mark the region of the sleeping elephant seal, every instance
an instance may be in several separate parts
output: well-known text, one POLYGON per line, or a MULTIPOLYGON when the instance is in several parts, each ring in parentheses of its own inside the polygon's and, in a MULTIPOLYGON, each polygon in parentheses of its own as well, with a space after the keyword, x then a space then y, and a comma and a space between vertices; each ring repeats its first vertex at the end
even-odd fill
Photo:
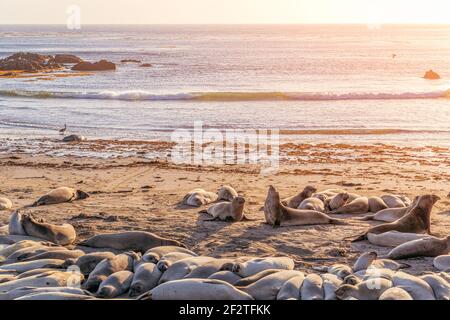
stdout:
POLYGON ((134 276, 133 272, 126 270, 122 270, 124 271, 119 271, 114 273, 106 278, 100 285, 96 295, 102 298, 114 298, 118 296, 123 294, 128 291, 132 282, 134 276))
POLYGON ((413 300, 413 299, 409 293, 403 289, 399 287, 392 287, 383 292, 383 293, 379 298, 379 300, 413 300))
POLYGON ((85 192, 80 190, 76 190, 72 188, 65 187, 61 187, 51 191, 45 195, 41 197, 35 202, 31 206, 37 206, 57 204, 61 203, 70 202, 77 200, 87 199, 90 196, 85 192))
POLYGON ((294 262, 291 258, 287 257, 270 257, 266 258, 256 258, 240 263, 235 263, 233 266, 231 271, 235 273, 244 278, 254 275, 262 271, 269 269, 292 270, 294 269, 294 262))
POLYGON ((22 216, 22 225, 25 231, 28 235, 49 241, 59 245, 67 245, 71 244, 75 241, 76 237, 76 232, 73 226, 69 224, 55 225, 43 222, 39 222, 32 217, 32 216, 28 214, 22 216))
POLYGON ((227 221, 236 221, 236 222, 244 220, 244 211, 245 199, 239 196, 234 198, 231 202, 224 202, 218 203, 212 206, 206 210, 206 214, 207 213, 213 217, 211 219, 203 221, 212 221, 216 220, 227 221))
POLYGON ((317 190, 317 189, 311 186, 306 186, 303 191, 296 195, 282 200, 283 205, 284 205, 291 208, 297 209, 302 202, 306 199, 312 197, 312 196, 317 190))
POLYGON ((3 210, 10 210, 12 207, 12 201, 6 198, 2 197, 0 197, 0 211, 3 210))
POLYGON ((366 197, 360 197, 340 207, 329 212, 329 213, 336 214, 363 214, 369 212, 369 199, 366 197))
POLYGON ((374 234, 380 234, 391 231, 398 231, 404 233, 426 233, 431 234, 430 228, 431 224, 430 217, 433 206, 440 198, 435 195, 424 195, 419 198, 415 206, 403 217, 391 223, 382 224, 371 228, 364 234, 356 238, 353 242, 360 241, 367 239, 367 234, 371 233, 374 234))
POLYGON ((385 203, 380 197, 373 196, 368 198, 369 206, 369 212, 371 212, 376 213, 380 211, 388 208, 388 207, 385 203))
POLYGON ((27 235, 27 234, 23 228, 22 223, 22 215, 18 209, 11 214, 8 226, 8 230, 10 235, 27 235))
POLYGON ((133 252, 129 252, 120 254, 113 257, 102 260, 94 269, 89 275, 88 280, 83 284, 83 288, 91 292, 96 292, 101 283, 111 275, 114 273, 121 271, 133 271, 135 261, 140 260, 140 255, 133 252))
POLYGON ((132 283, 131 284, 129 293, 130 297, 135 297, 145 293, 156 287, 163 273, 158 269, 154 263, 147 262, 141 264, 136 268, 132 283))
POLYGON ((449 301, 450 299, 450 285, 446 280, 439 276, 434 274, 430 275, 426 275, 419 277, 423 280, 433 289, 434 294, 436 298, 436 300, 445 300, 449 301))
POLYGON ((389 208, 399 208, 404 207, 406 206, 404 201, 398 196, 394 195, 382 195, 381 198, 389 208))
POLYGON ((234 287, 228 283, 223 281, 211 279, 181 279, 172 281, 162 284, 151 290, 148 294, 145 294, 139 298, 145 300, 224 300, 253 300, 252 296, 234 287))
POLYGON ((308 274, 304 280, 300 290, 300 296, 301 300, 322 300, 324 299, 324 295, 323 280, 319 275, 315 274, 308 274))
POLYGON ((373 234, 371 233, 367 234, 367 238, 370 243, 378 246, 387 247, 396 247, 403 244, 414 240, 423 239, 431 237, 431 236, 427 234, 405 233, 400 232, 396 231, 390 231, 385 233, 377 234, 373 234))
POLYGON ((349 194, 346 192, 341 192, 331 197, 326 199, 325 203, 325 207, 326 211, 324 212, 329 212, 337 209, 346 205, 349 199, 349 194))
POLYGON ((446 271, 450 270, 450 255, 441 255, 437 257, 436 257, 433 262, 433 266, 440 271, 446 271))
POLYGON ((356 285, 345 284, 339 287, 336 292, 337 299, 343 300, 347 299, 351 297, 355 298, 359 300, 378 300, 381 295, 387 290, 393 286, 392 281, 382 278, 374 278, 361 282, 356 285))
POLYGON ((157 264, 161 258, 167 254, 172 253, 183 253, 188 254, 192 256, 197 256, 197 254, 190 250, 183 247, 175 246, 157 246, 146 251, 142 258, 143 261, 147 262, 151 262, 155 264, 157 264))
POLYGON ((341 220, 332 218, 325 214, 317 211, 293 209, 282 204, 279 200, 279 194, 273 186, 270 185, 268 195, 265 202, 264 211, 267 223, 276 226, 300 226, 305 225, 328 224, 346 224, 341 220))
POLYGON ((387 258, 396 260, 400 259, 404 259, 418 257, 436 257, 445 254, 449 253, 450 249, 450 236, 446 237, 447 238, 439 239, 434 237, 430 237, 422 239, 419 239, 404 243, 390 251, 387 256, 387 258))
MULTIPOLYGON (((106 259, 110 259, 114 257, 115 256, 113 253, 109 252, 92 252, 94 253, 89 253, 82 256, 77 259, 73 262, 73 264, 79 267, 81 272, 86 276, 88 276, 102 260, 106 259)), ((71 265, 73 265, 68 263, 69 258, 66 262, 65 267, 67 267, 71 265)))
POLYGON ((182 201, 182 204, 197 207, 199 207, 203 205, 209 204, 217 200, 218 196, 217 194, 212 192, 208 192, 202 189, 197 188, 192 190, 186 194, 182 201))
POLYGON ((238 193, 237 192, 233 187, 227 185, 223 185, 225 186, 220 187, 218 191, 218 200, 222 200, 231 202, 234 198, 238 197, 238 193))
POLYGON ((317 197, 311 197, 306 199, 299 205, 298 209, 303 210, 311 210, 321 212, 325 212, 325 208, 324 201, 318 197, 321 195, 317 195, 317 197))
POLYGON ((81 242, 79 245, 97 248, 109 248, 126 251, 126 250, 144 253, 149 249, 160 246, 175 246, 186 247, 178 241, 160 237, 152 233, 141 231, 130 231, 128 232, 110 234, 99 234, 81 242))
POLYGON ((395 273, 392 279, 393 285, 396 287, 400 287, 406 291, 411 295, 414 300, 436 300, 434 294, 433 290, 428 283, 421 279, 412 275, 399 271, 395 273))

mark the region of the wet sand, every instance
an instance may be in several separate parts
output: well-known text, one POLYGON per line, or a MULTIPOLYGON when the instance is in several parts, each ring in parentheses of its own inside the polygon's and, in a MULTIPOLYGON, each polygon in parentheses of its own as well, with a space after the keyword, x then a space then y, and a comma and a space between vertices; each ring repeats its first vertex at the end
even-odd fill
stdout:
MULTIPOLYGON (((314 185, 317 189, 342 188, 363 195, 381 195, 387 193, 404 194, 412 198, 416 195, 434 193, 442 198, 432 212, 432 232, 439 237, 448 235, 450 228, 449 170, 444 150, 433 148, 417 150, 397 147, 379 146, 367 146, 331 145, 292 145, 287 149, 281 148, 286 155, 277 174, 268 176, 260 175, 260 167, 253 165, 236 165, 201 167, 193 165, 175 165, 166 159, 151 160, 140 157, 105 159, 72 156, 52 157, 43 154, 31 156, 26 153, 0 153, 0 195, 12 199, 15 208, 30 204, 39 196, 58 186, 69 186, 86 191, 92 195, 89 199, 72 203, 25 209, 52 223, 70 222, 77 229, 79 241, 95 234, 133 230, 144 230, 181 241, 197 253, 217 257, 232 257, 244 255, 268 256, 287 255, 296 260, 297 268, 308 270, 315 265, 342 263, 352 264, 361 251, 374 250, 383 255, 390 249, 372 246, 366 241, 353 244, 344 238, 359 234, 378 222, 355 221, 355 216, 338 216, 348 220, 348 225, 329 225, 275 228, 265 224, 262 208, 269 184, 276 186, 282 197, 294 195, 308 185, 314 185), (221 184, 231 184, 246 198, 246 215, 255 221, 232 223, 203 221, 208 216, 197 213, 202 209, 180 206, 179 202, 188 191, 198 187, 215 192, 221 184), (343 158, 341 153, 353 155, 343 158), (425 156, 434 152, 433 156, 425 156)), ((431 258, 419 258, 406 261, 414 267, 407 272, 418 274, 434 270, 431 258)), ((3 210, 0 214, 0 227, 8 222, 9 213, 3 210)), ((156 144, 149 149, 167 150, 165 144, 156 144)))

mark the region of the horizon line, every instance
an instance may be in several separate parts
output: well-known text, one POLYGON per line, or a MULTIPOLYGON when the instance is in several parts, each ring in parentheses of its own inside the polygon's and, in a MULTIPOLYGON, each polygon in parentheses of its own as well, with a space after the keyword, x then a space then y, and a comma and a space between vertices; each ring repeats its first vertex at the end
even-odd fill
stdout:
MULTIPOLYGON (((287 25, 285 26, 293 25, 291 26, 300 25, 351 25, 355 26, 366 25, 389 25, 393 26, 410 25, 420 26, 433 25, 445 26, 446 25, 450 26, 450 22, 448 23, 432 22, 434 23, 418 22, 414 23, 414 22, 367 22, 366 23, 360 22, 331 22, 333 23, 325 22, 310 22, 306 23, 84 23, 81 25, 90 26, 158 26, 164 25, 171 26, 184 26, 189 25, 193 26, 200 25, 221 26, 246 25, 244 26, 259 25, 287 25)), ((0 26, 16 26, 20 25, 25 26, 35 26, 39 25, 46 26, 64 26, 67 24, 59 23, 0 23, 0 26)))

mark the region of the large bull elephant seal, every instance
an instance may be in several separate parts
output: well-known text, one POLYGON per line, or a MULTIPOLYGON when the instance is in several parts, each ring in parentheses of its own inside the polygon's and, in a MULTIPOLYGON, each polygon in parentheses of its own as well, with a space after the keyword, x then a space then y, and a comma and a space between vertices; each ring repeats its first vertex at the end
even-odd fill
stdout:
POLYGON ((77 200, 87 199, 90 196, 85 192, 80 190, 76 190, 72 188, 65 187, 61 187, 51 191, 45 195, 41 197, 35 202, 31 206, 37 206, 57 204, 61 203, 70 202, 77 200))
POLYGON ((341 220, 332 218, 321 212, 309 210, 300 210, 287 207, 280 202, 279 194, 273 186, 270 186, 264 207, 264 211, 267 223, 276 226, 296 226, 322 224, 346 224, 341 220))
POLYGON ((183 244, 177 241, 160 237, 152 233, 141 231, 131 231, 127 232, 110 234, 99 234, 81 242, 79 245, 97 248, 109 248, 126 251, 127 250, 144 253, 149 249, 160 246, 174 246, 185 247, 183 244))
POLYGON ((432 234, 430 229, 431 225, 430 217, 433 206, 440 198, 435 195, 424 195, 419 198, 416 204, 407 215, 393 222, 380 225, 370 228, 367 232, 352 241, 359 241, 367 239, 367 234, 371 233, 374 234, 379 234, 391 231, 398 231, 404 233, 425 233, 432 234))
POLYGON ((73 226, 69 224, 55 225, 43 222, 37 222, 31 215, 27 214, 22 216, 22 224, 23 228, 28 235, 42 239, 44 239, 59 245, 67 245, 71 244, 75 241, 76 237, 76 232, 73 226))

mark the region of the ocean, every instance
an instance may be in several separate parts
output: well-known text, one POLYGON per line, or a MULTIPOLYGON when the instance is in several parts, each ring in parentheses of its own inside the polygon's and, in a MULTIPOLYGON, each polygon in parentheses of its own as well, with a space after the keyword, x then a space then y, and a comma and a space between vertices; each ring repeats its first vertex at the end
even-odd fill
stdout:
POLYGON ((280 129, 282 141, 307 142, 341 142, 362 144, 383 143, 405 145, 450 146, 450 26, 382 25, 377 28, 365 25, 121 25, 82 26, 82 30, 68 30, 63 26, 2 25, 0 29, 0 58, 21 51, 47 54, 70 53, 90 61, 106 59, 117 63, 117 70, 78 77, 58 77, 51 80, 32 78, 0 79, 0 141, 18 141, 31 145, 35 139, 61 139, 57 130, 67 124, 69 133, 81 134, 91 139, 138 140, 168 140, 173 130, 193 127, 195 121, 201 121, 204 127, 221 129, 280 129), (431 68, 442 76, 441 80, 432 81, 421 78, 431 68), (119 63, 124 59, 137 59, 153 65, 149 69, 132 63, 119 63))

